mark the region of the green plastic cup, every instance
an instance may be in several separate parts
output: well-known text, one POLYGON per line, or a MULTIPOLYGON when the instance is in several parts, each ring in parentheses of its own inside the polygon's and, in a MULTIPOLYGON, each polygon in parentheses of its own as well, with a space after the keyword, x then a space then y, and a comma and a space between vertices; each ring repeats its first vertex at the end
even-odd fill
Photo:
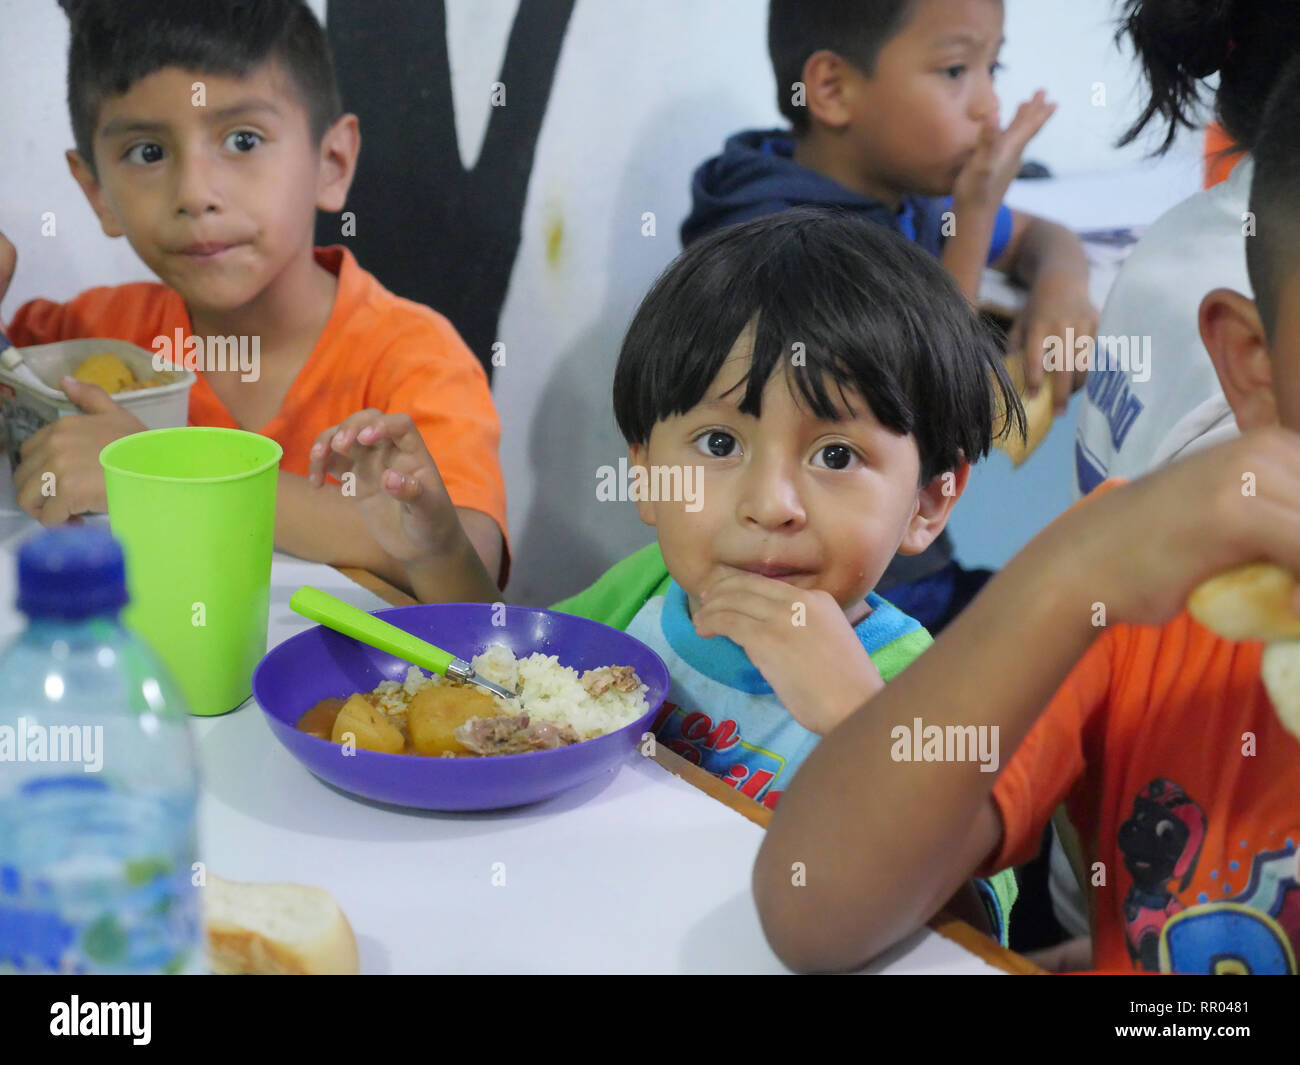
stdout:
POLYGON ((150 643, 176 680, 194 715, 213 716, 235 709, 251 695, 251 673, 266 651, 277 476, 282 447, 270 438, 239 430, 207 427, 186 427, 144 431, 113 441, 101 451, 111 531, 123 546, 130 599, 123 621, 150 643))

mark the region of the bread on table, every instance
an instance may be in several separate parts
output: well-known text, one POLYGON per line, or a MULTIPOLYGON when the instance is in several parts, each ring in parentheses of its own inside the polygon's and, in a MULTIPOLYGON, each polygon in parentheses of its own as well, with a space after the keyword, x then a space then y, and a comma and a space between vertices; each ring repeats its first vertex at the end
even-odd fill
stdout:
POLYGON ((209 874, 201 891, 203 918, 210 968, 216 974, 313 975, 352 975, 360 973, 356 938, 344 914, 330 894, 320 888, 288 883, 236 883, 209 874))

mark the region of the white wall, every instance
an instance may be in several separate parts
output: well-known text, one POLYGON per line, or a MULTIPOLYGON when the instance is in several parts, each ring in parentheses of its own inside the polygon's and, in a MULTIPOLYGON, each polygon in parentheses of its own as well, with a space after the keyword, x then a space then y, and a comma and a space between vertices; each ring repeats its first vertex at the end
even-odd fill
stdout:
MULTIPOLYGON (((690 171, 737 128, 778 123, 765 45, 765 3, 759 0, 578 0, 559 64, 523 219, 523 239, 500 325, 507 365, 497 370, 494 392, 505 428, 502 450, 516 563, 511 599, 542 604, 578 589, 620 556, 651 539, 630 505, 595 502, 596 469, 624 453, 610 413, 609 389, 621 335, 646 286, 678 251, 677 226, 688 209, 690 171), (656 213, 657 236, 641 236, 642 213, 656 213), (558 239, 558 255, 547 261, 547 238, 558 239)), ((124 241, 107 241, 68 173, 61 153, 73 143, 64 98, 67 22, 54 0, 0 0, 0 141, 9 148, 0 175, 0 227, 19 248, 19 272, 0 310, 6 317, 31 297, 67 298, 92 284, 114 284, 149 276, 124 241), (41 214, 56 212, 57 238, 40 237, 41 214)), ((1111 144, 1136 111, 1131 63, 1113 47, 1109 0, 1008 0, 1002 95, 1004 116, 1041 85, 1061 104, 1058 113, 1026 153, 1064 175, 1134 166, 1142 160, 1139 149, 1114 150, 1111 144), (1094 106, 1094 85, 1106 86, 1106 107, 1094 106)), ((448 0, 448 30, 462 158, 473 163, 489 112, 488 86, 494 81, 517 0, 448 0)))

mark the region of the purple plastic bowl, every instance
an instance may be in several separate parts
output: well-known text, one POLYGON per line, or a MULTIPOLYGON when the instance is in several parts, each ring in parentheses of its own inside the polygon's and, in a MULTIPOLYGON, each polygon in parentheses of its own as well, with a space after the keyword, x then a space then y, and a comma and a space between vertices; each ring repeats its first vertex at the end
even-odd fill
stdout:
POLYGON ((316 776, 350 793, 381 802, 438 811, 487 810, 515 806, 550 798, 619 765, 632 753, 667 695, 670 679, 664 663, 648 646, 620 631, 583 618, 540 609, 505 606, 504 625, 492 625, 494 608, 491 604, 422 604, 375 611, 373 615, 468 660, 494 642, 504 644, 519 658, 535 652, 558 656, 560 664, 583 671, 605 665, 632 665, 647 688, 648 711, 629 725, 598 738, 547 751, 477 758, 443 758, 385 754, 361 749, 346 757, 341 746, 299 731, 295 726, 303 713, 322 699, 369 691, 384 680, 403 681, 409 663, 319 625, 279 644, 262 659, 252 676, 252 692, 279 741, 316 776))

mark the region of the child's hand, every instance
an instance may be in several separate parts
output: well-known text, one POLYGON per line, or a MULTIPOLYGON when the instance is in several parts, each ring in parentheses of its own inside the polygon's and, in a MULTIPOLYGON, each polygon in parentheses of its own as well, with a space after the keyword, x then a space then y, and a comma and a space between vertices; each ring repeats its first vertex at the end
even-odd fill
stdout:
POLYGON ((1086 336, 1095 337, 1099 315, 1090 298, 1086 275, 1081 277, 1073 274, 1046 274, 1038 277, 1030 291, 1026 305, 1018 317, 1008 339, 1008 354, 1022 353, 1025 367, 1025 385, 1029 396, 1036 395, 1047 372, 1044 365, 1048 352, 1048 338, 1058 338, 1068 368, 1050 372, 1054 416, 1064 414, 1071 395, 1087 381, 1087 369, 1070 370, 1078 353, 1070 343, 1086 336))
POLYGON ((355 498, 367 525, 380 547, 396 560, 410 567, 438 556, 460 529, 459 519, 434 462, 409 415, 363 410, 320 434, 310 451, 309 481, 316 489, 323 485, 326 474, 342 481, 345 473, 355 474, 355 498))
MULTIPOLYGON (((1037 572, 1045 575, 1064 560, 1072 572, 1059 583, 1073 615, 1086 625, 1101 603, 1106 611, 1105 623, 1164 624, 1183 610, 1191 591, 1211 576, 1244 563, 1268 561, 1300 574, 1300 434, 1274 427, 1256 431, 1233 441, 1193 455, 1127 485, 1112 489, 1049 526, 1023 553, 1037 560, 1037 572)), ((1042 582, 1042 595, 1057 594, 1050 581, 1042 582)))
POLYGON ((953 188, 954 209, 959 216, 963 208, 985 208, 995 210, 1001 205, 1008 187, 1020 169, 1022 151, 1055 111, 1057 105, 1048 103, 1044 92, 1040 89, 1031 100, 1021 104, 1014 119, 1005 130, 999 130, 996 116, 991 116, 983 131, 974 153, 959 173, 953 188))
POLYGON ((14 475, 17 500, 22 509, 47 526, 59 524, 81 513, 107 511, 104 474, 99 462, 100 451, 114 440, 145 430, 144 424, 119 405, 100 387, 65 376, 59 385, 84 414, 65 416, 43 427, 21 444, 21 461, 14 475))
POLYGON ((701 606, 693 619, 697 631, 702 637, 725 636, 741 646, 789 712, 804 728, 824 736, 884 685, 879 674, 836 601, 827 592, 802 589, 782 581, 748 573, 727 575, 700 593, 701 606))

